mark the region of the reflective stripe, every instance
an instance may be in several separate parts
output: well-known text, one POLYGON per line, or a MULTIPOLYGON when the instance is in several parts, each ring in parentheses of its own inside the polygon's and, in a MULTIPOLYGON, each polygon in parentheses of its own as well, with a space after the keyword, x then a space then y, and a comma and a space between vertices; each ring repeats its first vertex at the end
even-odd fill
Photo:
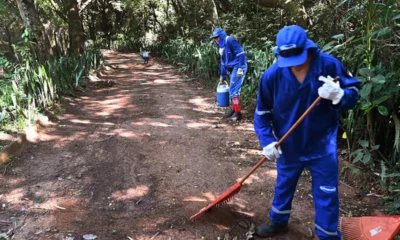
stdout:
POLYGON ((359 93, 359 89, 355 87, 349 87, 345 89, 352 89, 356 91, 358 93, 359 93))
POLYGON ((281 211, 277 209, 273 206, 272 207, 272 211, 273 211, 279 214, 290 214, 291 212, 291 210, 287 210, 281 211))
POLYGON ((239 53, 235 56, 238 56, 246 53, 244 51, 239 53))
POLYGON ((264 115, 268 113, 271 113, 271 111, 262 111, 256 110, 255 112, 256 114, 262 116, 260 115, 264 115))
POLYGON ((336 232, 330 232, 325 230, 321 227, 319 225, 315 224, 315 228, 316 228, 326 234, 332 236, 337 236, 338 234, 337 230, 336 232))

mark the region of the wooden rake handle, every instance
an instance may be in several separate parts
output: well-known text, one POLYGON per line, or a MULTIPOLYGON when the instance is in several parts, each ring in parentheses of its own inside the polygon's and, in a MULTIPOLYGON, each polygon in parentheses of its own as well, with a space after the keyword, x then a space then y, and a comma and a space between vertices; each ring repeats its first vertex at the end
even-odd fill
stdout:
MULTIPOLYGON (((302 115, 293 125, 286 133, 278 142, 275 147, 278 148, 290 134, 294 131, 309 114, 317 105, 317 104, 323 99, 319 96, 310 106, 302 115)), ((252 169, 246 176, 239 181, 240 184, 244 184, 243 183, 258 167, 262 165, 267 158, 264 156, 252 169)), ((339 81, 339 77, 338 76, 332 81, 336 82, 339 81)))

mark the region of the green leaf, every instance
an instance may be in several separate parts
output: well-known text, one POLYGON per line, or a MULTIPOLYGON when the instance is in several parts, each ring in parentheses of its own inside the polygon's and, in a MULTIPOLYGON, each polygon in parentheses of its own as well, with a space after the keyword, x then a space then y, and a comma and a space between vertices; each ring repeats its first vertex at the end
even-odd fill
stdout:
POLYGON ((386 82, 386 79, 383 75, 379 74, 375 76, 371 79, 374 83, 381 84, 382 84, 386 82))
POLYGON ((400 14, 396 16, 391 19, 394 20, 400 19, 400 14))
POLYGON ((365 110, 372 106, 372 103, 368 101, 361 104, 361 110, 365 110))
POLYGON ((359 144, 364 147, 368 147, 369 145, 369 141, 367 140, 359 140, 359 144))
POLYGON ((386 27, 384 28, 380 30, 379 29, 378 36, 382 36, 387 34, 391 32, 392 28, 391 30, 391 27, 386 27))
POLYGON ((366 165, 367 164, 370 162, 371 158, 371 153, 370 152, 366 152, 364 156, 363 161, 366 165))
POLYGON ((352 156, 357 155, 364 150, 362 149, 358 149, 354 151, 350 154, 352 156))
POLYGON ((343 139, 347 139, 347 136, 346 132, 343 132, 342 137, 343 139))
POLYGON ((335 7, 337 8, 346 3, 348 0, 344 0, 335 7))
POLYGON ((371 148, 373 150, 377 150, 380 146, 381 145, 376 145, 371 148))
POLYGON ((362 88, 360 92, 360 96, 365 99, 366 97, 367 99, 370 95, 372 87, 372 84, 370 83, 366 83, 362 88))
POLYGON ((379 113, 384 116, 387 116, 388 115, 388 111, 386 107, 382 105, 381 104, 378 108, 379 113))
POLYGON ((337 39, 343 39, 344 38, 344 34, 338 34, 333 36, 332 37, 332 38, 337 39))
POLYGON ((370 69, 366 68, 362 68, 359 70, 359 74, 362 76, 367 78, 368 77, 372 76, 372 71, 370 69))
POLYGON ((363 158, 364 154, 363 152, 359 152, 355 158, 354 157, 353 163, 355 163, 359 161, 363 158))
POLYGON ((382 103, 383 102, 384 102, 390 98, 392 96, 387 95, 385 96, 383 96, 378 99, 373 101, 372 104, 374 105, 378 105, 382 103))
POLYGON ((394 173, 386 175, 386 177, 400 177, 400 173, 394 173))

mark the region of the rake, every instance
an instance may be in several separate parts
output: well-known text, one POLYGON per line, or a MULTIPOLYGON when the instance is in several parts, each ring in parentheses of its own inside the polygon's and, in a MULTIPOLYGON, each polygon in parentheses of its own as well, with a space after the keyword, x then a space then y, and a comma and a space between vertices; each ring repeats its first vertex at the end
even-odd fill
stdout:
POLYGON ((392 240, 400 229, 400 215, 396 216, 379 216, 357 217, 341 217, 339 223, 339 229, 342 231, 344 240, 392 240))
MULTIPOLYGON (((268 159, 264 156, 251 170, 247 175, 237 182, 221 195, 218 197, 206 207, 202 208, 199 212, 189 218, 194 221, 197 218, 205 212, 214 207, 218 207, 226 203, 234 197, 241 189, 243 182, 260 166, 268 159)), ((283 142, 300 124, 318 104, 322 99, 321 97, 318 97, 311 105, 293 125, 287 132, 278 142, 275 147, 279 147, 283 142)), ((336 82, 340 79, 337 77, 333 80, 336 82)))

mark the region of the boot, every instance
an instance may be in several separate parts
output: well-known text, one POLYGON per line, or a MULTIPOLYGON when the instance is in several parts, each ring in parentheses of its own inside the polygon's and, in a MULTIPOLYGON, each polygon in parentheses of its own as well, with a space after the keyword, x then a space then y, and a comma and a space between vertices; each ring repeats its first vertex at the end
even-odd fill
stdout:
POLYGON ((234 112, 234 113, 230 118, 229 116, 228 120, 233 121, 237 121, 241 119, 241 113, 239 112, 234 112))
POLYGON ((239 97, 235 97, 233 98, 232 99, 232 105, 235 112, 232 116, 228 118, 228 120, 233 121, 238 121, 241 117, 241 111, 240 106, 239 97))
POLYGON ((270 237, 279 233, 283 233, 288 231, 288 224, 278 224, 273 222, 269 222, 269 223, 258 226, 256 229, 255 235, 259 237, 264 237, 262 238, 270 237))
POLYGON ((231 110, 228 110, 225 114, 223 118, 225 119, 231 117, 235 112, 233 109, 229 109, 231 110))

